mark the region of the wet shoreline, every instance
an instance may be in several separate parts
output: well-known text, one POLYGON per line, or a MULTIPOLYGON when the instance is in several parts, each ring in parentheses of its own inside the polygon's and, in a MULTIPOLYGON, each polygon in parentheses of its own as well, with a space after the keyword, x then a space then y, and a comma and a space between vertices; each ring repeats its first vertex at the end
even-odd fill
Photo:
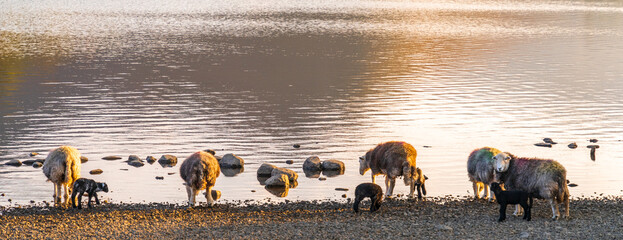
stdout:
POLYGON ((402 198, 385 201, 378 213, 368 213, 369 201, 364 202, 361 213, 355 214, 352 210, 352 202, 318 201, 306 201, 271 203, 261 203, 250 201, 219 203, 210 208, 203 205, 191 208, 181 205, 161 203, 143 204, 105 204, 89 209, 78 210, 72 209, 67 210, 45 207, 1 208, 0 225, 0 234, 8 239, 73 238, 157 238, 172 239, 197 237, 212 238, 333 238, 422 238, 426 239, 441 238, 487 238, 493 236, 505 238, 558 239, 594 238, 611 239, 623 237, 623 232, 617 230, 623 227, 623 196, 614 196, 571 199, 571 218, 552 221, 549 205, 545 200, 535 200, 532 221, 528 222, 513 216, 509 209, 507 221, 500 223, 496 222, 499 206, 495 203, 488 203, 465 196, 453 197, 432 197, 422 201, 402 198))

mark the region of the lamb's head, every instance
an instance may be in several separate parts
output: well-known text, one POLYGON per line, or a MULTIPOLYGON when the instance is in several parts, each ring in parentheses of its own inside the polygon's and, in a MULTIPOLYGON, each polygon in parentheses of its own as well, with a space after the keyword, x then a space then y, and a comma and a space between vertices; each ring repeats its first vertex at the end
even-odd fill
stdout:
POLYGON ((97 185, 97 190, 95 191, 99 191, 108 192, 109 190, 107 184, 102 182, 98 182, 97 185))
POLYGON ((370 170, 369 164, 369 160, 368 155, 367 153, 366 155, 359 157, 360 168, 359 170, 361 175, 363 175, 369 170, 370 170))
POLYGON ((495 182, 493 182, 490 187, 492 192, 493 192, 497 195, 498 194, 502 191, 503 191, 499 183, 495 182))
POLYGON ((512 157, 512 155, 506 152, 503 152, 493 156, 493 160, 495 163, 495 170, 498 172, 505 172, 507 171, 510 164, 510 161, 512 157))

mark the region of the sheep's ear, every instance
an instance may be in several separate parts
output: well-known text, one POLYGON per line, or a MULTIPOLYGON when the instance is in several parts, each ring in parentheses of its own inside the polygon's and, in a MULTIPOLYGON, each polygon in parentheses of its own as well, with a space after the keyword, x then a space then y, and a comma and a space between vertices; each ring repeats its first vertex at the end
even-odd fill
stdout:
POLYGON ((506 160, 510 160, 511 158, 512 157, 508 156, 504 159, 506 160))
POLYGON ((365 157, 361 156, 360 155, 359 160, 363 161, 365 159, 363 158, 365 157))

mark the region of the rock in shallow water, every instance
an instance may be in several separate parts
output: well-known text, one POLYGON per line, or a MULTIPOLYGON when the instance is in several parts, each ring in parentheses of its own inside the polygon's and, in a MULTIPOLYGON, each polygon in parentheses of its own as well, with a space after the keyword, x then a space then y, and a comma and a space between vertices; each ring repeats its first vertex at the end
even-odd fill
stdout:
POLYGON ((552 146, 552 144, 548 143, 537 143, 533 145, 536 145, 534 146, 543 147, 547 147, 551 148, 552 146))
POLYGON ((277 168, 276 166, 268 163, 263 163, 258 169, 257 171, 257 175, 260 176, 271 176, 272 174, 273 169, 277 168))
POLYGON ((102 159, 107 160, 117 160, 122 158, 118 156, 105 156, 107 157, 103 157, 102 159))
POLYGON ((35 162, 34 162, 32 166, 35 168, 39 168, 43 166, 43 163, 42 163, 38 161, 37 161, 35 162))
POLYGON ((7 162, 6 161, 5 165, 14 166, 18 167, 22 165, 22 162, 18 160, 11 160, 7 162))
POLYGON ((338 160, 332 159, 321 162, 323 171, 329 170, 330 171, 339 171, 343 172, 345 170, 345 166, 343 162, 338 160))
POLYGON ((164 155, 162 155, 160 159, 158 161, 163 167, 168 165, 173 166, 175 166, 177 163, 177 157, 172 155, 166 154, 164 155))
POLYGON ((138 160, 131 160, 133 161, 128 161, 127 164, 135 167, 141 167, 145 165, 142 161, 138 160))
POLYGON ((571 143, 567 146, 571 149, 574 149, 578 147, 576 143, 574 141, 573 143, 571 143))
POLYGON ((244 165, 244 160, 241 158, 233 154, 229 153, 225 155, 224 155, 219 162, 219 165, 223 168, 242 168, 244 165))
POLYGON ((132 161, 136 161, 134 160, 139 161, 143 161, 136 155, 131 155, 129 156, 127 161, 129 162, 132 161))
POLYGON ((82 156, 80 157, 81 163, 84 163, 88 162, 89 159, 86 157, 82 156))
POLYGON ((290 183, 288 176, 285 174, 276 174, 266 180, 265 183, 267 187, 289 187, 289 181, 290 183))
POLYGON ((303 164, 303 170, 306 171, 312 172, 321 171, 322 169, 322 164, 318 156, 312 156, 308 158, 307 158, 303 164))
POLYGON ((152 164, 158 160, 154 157, 152 156, 147 156, 146 159, 147 162, 151 164, 152 164))
POLYGON ((104 172, 103 171, 102 169, 94 169, 89 172, 91 175, 98 175, 104 172))
POLYGON ((297 181, 298 177, 298 174, 292 170, 284 168, 280 168, 278 167, 274 169, 273 169, 271 173, 271 176, 279 175, 284 174, 289 178, 289 181, 297 181))

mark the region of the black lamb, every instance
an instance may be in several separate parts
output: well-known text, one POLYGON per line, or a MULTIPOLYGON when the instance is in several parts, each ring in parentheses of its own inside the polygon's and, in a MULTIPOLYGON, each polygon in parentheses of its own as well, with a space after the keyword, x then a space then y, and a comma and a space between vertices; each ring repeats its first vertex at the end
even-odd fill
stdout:
POLYGON ((362 183, 356 187, 355 192, 356 197, 353 206, 354 211, 357 213, 359 210, 359 204, 364 198, 369 197, 371 200, 370 212, 374 212, 380 208, 382 202, 383 196, 382 188, 378 185, 373 183, 362 183))
POLYGON ((525 209, 523 218, 530 222, 531 218, 531 210, 533 202, 533 198, 531 194, 527 192, 523 191, 503 191, 498 182, 491 183, 491 189, 494 193, 497 201, 500 205, 500 216, 498 221, 501 222, 506 219, 506 208, 508 204, 518 204, 520 205, 525 209), (530 203, 528 205, 528 198, 530 203))
POLYGON ((88 208, 91 208, 91 197, 95 197, 96 204, 100 204, 97 194, 98 191, 109 192, 108 187, 106 183, 96 182, 92 179, 80 178, 74 182, 73 187, 71 199, 73 208, 81 209, 82 208, 81 204, 81 200, 84 193, 88 193, 88 208), (78 199, 78 203, 76 206, 76 195, 78 199))

